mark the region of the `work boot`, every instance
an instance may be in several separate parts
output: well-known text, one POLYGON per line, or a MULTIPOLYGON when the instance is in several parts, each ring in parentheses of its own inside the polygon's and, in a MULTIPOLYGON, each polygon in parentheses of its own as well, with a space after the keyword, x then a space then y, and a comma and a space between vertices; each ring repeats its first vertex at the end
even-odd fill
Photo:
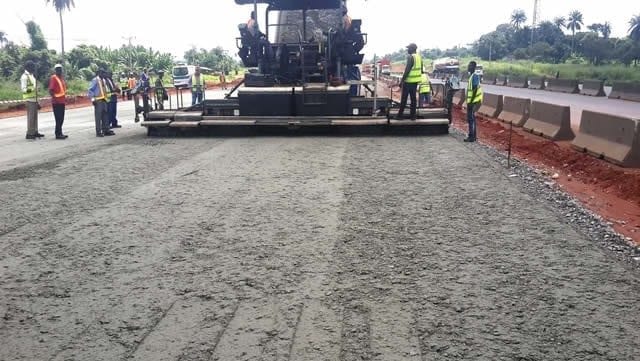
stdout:
POLYGON ((463 140, 464 142, 473 143, 471 142, 476 142, 476 139, 472 138, 468 138, 468 137, 463 140))
POLYGON ((36 135, 31 135, 27 134, 26 137, 27 140, 33 140, 37 139, 36 135))
POLYGON ((45 137, 45 135, 38 132, 35 134, 36 137, 41 138, 45 137))

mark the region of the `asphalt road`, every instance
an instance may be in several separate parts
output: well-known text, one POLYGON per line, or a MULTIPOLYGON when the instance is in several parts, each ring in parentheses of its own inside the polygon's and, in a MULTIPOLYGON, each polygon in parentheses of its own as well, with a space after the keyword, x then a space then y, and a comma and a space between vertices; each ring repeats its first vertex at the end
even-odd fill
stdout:
POLYGON ((69 111, 66 142, 51 139, 51 115, 41 117, 47 140, 25 141, 25 118, 0 121, 0 361, 83 360, 221 360, 381 360, 640 360, 640 328, 636 317, 640 312, 640 274, 571 225, 556 206, 527 191, 525 181, 511 177, 480 145, 464 143, 452 136, 285 136, 148 138, 123 106, 120 118, 124 126, 115 137, 95 138, 90 109, 69 111))
POLYGON ((574 127, 579 126, 581 114, 583 110, 588 110, 629 117, 636 118, 640 117, 640 102, 636 102, 614 99, 610 99, 606 97, 594 97, 575 94, 562 93, 539 90, 515 88, 483 84, 482 86, 485 92, 523 98, 529 98, 533 100, 571 107, 571 120, 574 127))

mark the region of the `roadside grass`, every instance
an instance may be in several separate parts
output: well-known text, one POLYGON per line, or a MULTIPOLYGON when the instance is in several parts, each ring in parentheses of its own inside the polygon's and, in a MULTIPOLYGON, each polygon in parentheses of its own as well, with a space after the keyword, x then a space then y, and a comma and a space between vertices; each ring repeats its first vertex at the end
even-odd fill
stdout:
MULTIPOLYGON (((497 61, 493 62, 482 62, 485 76, 491 76, 510 75, 522 77, 531 76, 540 76, 555 77, 558 72, 560 78, 564 79, 595 80, 605 80, 609 86, 615 81, 640 81, 640 68, 636 67, 627 67, 623 65, 606 65, 598 66, 586 64, 553 64, 537 63, 526 61, 516 61, 510 62, 497 61)), ((461 65, 468 63, 463 61, 461 65)))

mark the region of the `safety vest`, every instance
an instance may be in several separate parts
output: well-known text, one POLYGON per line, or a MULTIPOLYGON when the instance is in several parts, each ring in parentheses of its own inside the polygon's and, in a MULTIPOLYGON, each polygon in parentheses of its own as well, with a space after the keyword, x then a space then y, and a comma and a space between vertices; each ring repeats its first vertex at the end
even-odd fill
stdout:
POLYGON ((202 74, 198 77, 195 75, 192 76, 192 92, 201 92, 202 90, 202 84, 203 78, 202 74))
POLYGON ((136 79, 134 78, 129 78, 128 81, 128 88, 131 89, 135 88, 136 84, 136 79))
POLYGON ((108 79, 105 79, 105 97, 106 100, 109 101, 114 93, 115 89, 113 88, 115 87, 112 80, 108 79))
POLYGON ((52 75, 52 80, 56 81, 58 85, 58 92, 54 93, 52 97, 58 98, 65 97, 66 93, 66 87, 64 81, 57 76, 58 75, 52 75))
POLYGON ((107 100, 104 86, 104 82, 103 81, 99 76, 95 78, 97 81, 98 86, 100 93, 100 94, 93 99, 97 100, 107 100))
POLYGON ((405 81, 405 83, 416 84, 420 83, 422 79, 422 60, 420 55, 418 54, 412 54, 414 60, 413 62, 413 66, 408 75, 405 81))
POLYGON ((26 76, 27 74, 27 84, 25 92, 23 94, 23 99, 35 99, 36 97, 35 91, 36 83, 35 77, 31 74, 29 73, 25 73, 26 76))
POLYGON ((475 98, 472 99, 473 95, 473 89, 472 85, 474 77, 478 77, 478 75, 476 74, 471 74, 468 81, 467 92, 467 104, 473 104, 482 103, 483 99, 483 93, 480 84, 478 80, 478 84, 475 98))
POLYGON ((420 85, 419 92, 422 94, 427 94, 431 92, 430 83, 430 81, 427 75, 428 74, 422 74, 422 77, 420 85))
POLYGON ((128 79, 126 78, 121 78, 120 83, 120 87, 123 88, 128 88, 128 79))

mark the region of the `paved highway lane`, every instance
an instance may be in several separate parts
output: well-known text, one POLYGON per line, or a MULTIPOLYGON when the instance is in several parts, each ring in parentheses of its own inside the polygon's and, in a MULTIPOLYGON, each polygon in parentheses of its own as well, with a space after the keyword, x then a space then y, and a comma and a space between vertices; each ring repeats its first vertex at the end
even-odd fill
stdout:
POLYGON ((571 108, 571 119, 573 127, 579 127, 580 119, 583 110, 588 110, 629 117, 640 118, 640 102, 635 102, 623 100, 611 99, 604 97, 594 97, 575 94, 569 94, 539 90, 515 88, 483 84, 482 86, 485 92, 523 98, 529 98, 533 100, 572 107, 571 108))

